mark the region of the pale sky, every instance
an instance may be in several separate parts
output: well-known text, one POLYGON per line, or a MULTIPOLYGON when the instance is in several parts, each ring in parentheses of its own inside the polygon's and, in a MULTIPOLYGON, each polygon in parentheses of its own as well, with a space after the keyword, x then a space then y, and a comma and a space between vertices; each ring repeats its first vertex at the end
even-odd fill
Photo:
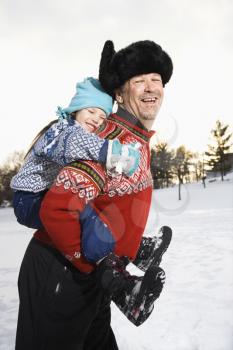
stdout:
POLYGON ((214 126, 217 119, 229 124, 233 132, 232 84, 233 80, 233 2, 229 0, 122 0, 115 1, 107 0, 33 0, 0 0, 0 46, 1 50, 0 61, 1 122, 0 135, 0 162, 4 161, 13 150, 26 150, 34 137, 50 120, 54 119, 57 106, 67 107, 75 91, 75 83, 87 76, 98 76, 98 68, 101 51, 106 39, 113 40, 117 51, 135 41, 150 39, 161 45, 170 55, 174 64, 174 73, 171 80, 165 87, 165 99, 160 113, 155 122, 154 127, 160 140, 169 142, 172 148, 184 143, 190 150, 204 152, 209 141, 210 131, 214 126))

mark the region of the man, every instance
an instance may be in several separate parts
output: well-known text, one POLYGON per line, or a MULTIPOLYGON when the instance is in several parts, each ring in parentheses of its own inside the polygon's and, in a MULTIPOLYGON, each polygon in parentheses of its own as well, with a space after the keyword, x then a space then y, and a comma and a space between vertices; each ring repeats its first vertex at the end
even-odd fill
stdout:
MULTIPOLYGON (((20 306, 30 303, 28 309, 33 329, 26 336, 36 340, 32 349, 57 350, 61 349, 72 350, 113 350, 118 349, 115 338, 110 326, 110 308, 111 294, 128 318, 135 317, 130 310, 130 316, 125 313, 124 306, 125 300, 135 302, 134 297, 139 308, 133 310, 140 313, 140 307, 145 301, 143 292, 149 293, 158 288, 157 298, 162 290, 161 283, 163 270, 155 266, 150 267, 138 284, 135 278, 130 278, 126 271, 122 280, 123 261, 138 261, 142 269, 147 270, 148 260, 137 255, 149 212, 152 192, 152 186, 150 172, 150 159, 149 140, 153 133, 150 129, 160 108, 163 98, 163 88, 172 75, 172 61, 160 46, 151 41, 137 42, 116 53, 112 41, 107 41, 104 47, 100 64, 99 79, 105 90, 115 98, 119 106, 117 113, 110 116, 105 126, 100 128, 98 136, 110 139, 117 137, 122 143, 140 143, 141 160, 138 170, 130 177, 119 174, 111 178, 100 165, 90 161, 76 162, 64 168, 59 174, 55 183, 45 196, 41 211, 41 218, 46 231, 37 231, 22 264, 19 286, 21 285, 20 306), (31 284, 31 279, 35 279, 35 283, 31 284)), ((23 343, 22 338, 25 331, 18 322, 17 344, 23 343)), ((150 313, 153 309, 151 299, 146 306, 150 313)), ((23 316, 23 312, 19 313, 19 321, 23 316)))

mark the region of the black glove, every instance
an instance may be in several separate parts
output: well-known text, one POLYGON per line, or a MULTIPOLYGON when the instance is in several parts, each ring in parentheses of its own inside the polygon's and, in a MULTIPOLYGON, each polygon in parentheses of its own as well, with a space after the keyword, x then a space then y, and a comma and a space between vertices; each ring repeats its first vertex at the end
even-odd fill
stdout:
POLYGON ((121 290, 124 289, 127 283, 127 277, 129 274, 125 269, 125 263, 123 260, 113 253, 110 253, 107 257, 102 260, 97 267, 96 272, 97 283, 98 283, 100 287, 104 289, 107 293, 112 294, 121 290))

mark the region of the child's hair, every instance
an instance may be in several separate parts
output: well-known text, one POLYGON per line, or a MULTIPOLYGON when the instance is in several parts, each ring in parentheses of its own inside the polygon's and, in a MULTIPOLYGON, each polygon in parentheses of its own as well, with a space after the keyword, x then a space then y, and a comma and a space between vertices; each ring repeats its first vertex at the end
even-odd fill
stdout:
POLYGON ((32 142, 29 148, 24 157, 24 159, 26 158, 33 148, 35 144, 38 140, 52 125, 58 121, 58 119, 54 119, 56 120, 53 120, 47 124, 44 128, 39 131, 39 132, 35 137, 32 142))

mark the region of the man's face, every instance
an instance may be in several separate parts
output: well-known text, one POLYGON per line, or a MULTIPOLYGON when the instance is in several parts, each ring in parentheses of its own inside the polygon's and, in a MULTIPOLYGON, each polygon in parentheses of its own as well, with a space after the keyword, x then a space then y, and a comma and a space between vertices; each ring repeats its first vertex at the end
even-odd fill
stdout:
POLYGON ((152 125, 154 120, 160 109, 162 102, 164 93, 163 88, 162 80, 160 75, 156 73, 150 73, 137 76, 130 79, 125 83, 120 91, 116 95, 118 102, 123 105, 125 109, 135 116, 141 121, 144 126, 150 129, 152 125))

